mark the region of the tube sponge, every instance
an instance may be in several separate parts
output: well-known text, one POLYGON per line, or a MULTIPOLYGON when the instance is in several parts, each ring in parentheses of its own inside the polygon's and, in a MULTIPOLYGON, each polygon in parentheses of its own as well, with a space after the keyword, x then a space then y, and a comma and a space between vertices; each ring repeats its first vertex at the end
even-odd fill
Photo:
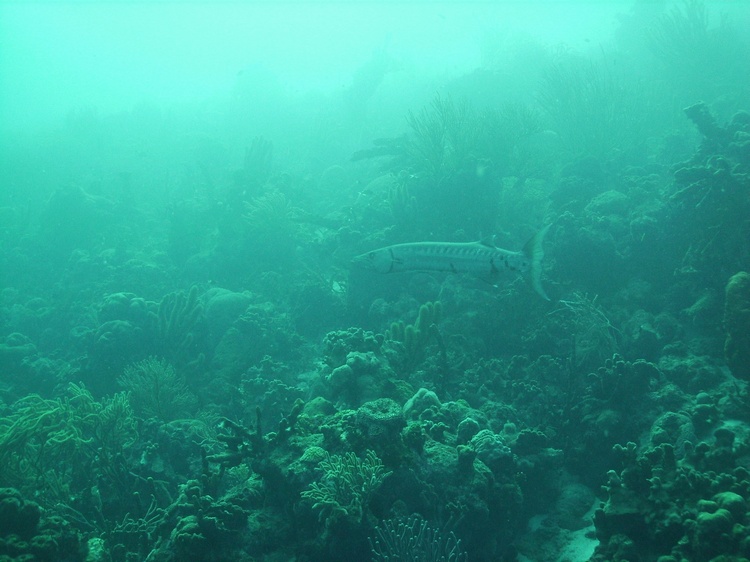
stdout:
POLYGON ((740 271, 730 278, 725 291, 725 301, 724 324, 726 332, 726 337, 724 350, 727 363, 734 377, 750 380, 750 273, 740 271))

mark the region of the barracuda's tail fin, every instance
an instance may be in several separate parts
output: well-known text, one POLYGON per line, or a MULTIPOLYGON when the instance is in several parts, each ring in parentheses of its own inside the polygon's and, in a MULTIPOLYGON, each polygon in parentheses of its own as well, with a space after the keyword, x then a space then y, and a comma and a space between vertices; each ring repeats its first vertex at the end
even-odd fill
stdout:
POLYGON ((535 291, 546 300, 550 300, 541 284, 541 273, 542 261, 544 254, 542 243, 545 236, 551 225, 547 225, 533 236, 525 245, 523 249, 523 253, 530 261, 530 280, 535 291))

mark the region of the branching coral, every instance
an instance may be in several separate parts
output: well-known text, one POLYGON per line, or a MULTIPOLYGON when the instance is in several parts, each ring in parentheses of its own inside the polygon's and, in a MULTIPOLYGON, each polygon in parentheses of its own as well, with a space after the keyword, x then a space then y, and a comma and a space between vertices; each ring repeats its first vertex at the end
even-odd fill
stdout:
POLYGON ((368 450, 364 459, 359 459, 354 453, 350 452, 343 456, 325 454, 326 458, 319 465, 323 472, 320 481, 312 483, 308 489, 302 492, 301 496, 313 502, 313 509, 320 510, 320 518, 328 521, 339 516, 348 517, 361 522, 367 514, 369 501, 374 493, 391 473, 385 469, 381 461, 373 451, 368 450))
POLYGON ((750 124, 746 114, 740 111, 725 125, 719 124, 704 104, 697 104, 684 110, 704 136, 700 149, 691 160, 675 167, 674 176, 674 191, 669 198, 672 205, 671 218, 674 223, 681 225, 677 240, 682 248, 672 250, 679 256, 679 249, 684 251, 682 267, 684 271, 698 272, 704 276, 702 283, 707 286, 717 286, 725 281, 715 274, 731 268, 742 268, 748 257, 746 240, 750 231, 750 223, 746 218, 750 209, 750 200, 747 195, 750 184, 747 153, 742 148, 750 136, 750 124))
POLYGON ((390 349, 397 351, 396 355, 390 359, 406 372, 410 372, 424 360, 427 345, 434 340, 439 346, 443 360, 446 361, 446 350, 438 326, 442 318, 442 306, 440 301, 424 303, 420 308, 417 319, 414 324, 406 324, 402 321, 392 323, 391 327, 386 332, 386 340, 390 349))

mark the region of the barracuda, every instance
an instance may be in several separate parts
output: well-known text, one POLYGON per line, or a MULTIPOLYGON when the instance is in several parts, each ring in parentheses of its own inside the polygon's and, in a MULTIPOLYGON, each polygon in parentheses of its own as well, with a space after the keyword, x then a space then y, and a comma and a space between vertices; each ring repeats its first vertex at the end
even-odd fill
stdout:
POLYGON ((408 271, 435 271, 455 273, 465 273, 492 278, 504 272, 513 272, 523 275, 527 274, 535 291, 546 300, 550 300, 541 284, 541 263, 544 255, 542 243, 549 224, 528 241, 521 251, 511 251, 496 247, 492 241, 485 240, 471 243, 421 242, 392 245, 354 257, 354 263, 379 273, 390 273, 408 271))

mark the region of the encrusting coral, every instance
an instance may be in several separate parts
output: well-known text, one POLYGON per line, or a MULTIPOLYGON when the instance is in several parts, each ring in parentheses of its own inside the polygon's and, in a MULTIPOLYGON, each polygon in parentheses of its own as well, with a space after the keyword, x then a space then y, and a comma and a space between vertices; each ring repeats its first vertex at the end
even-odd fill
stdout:
POLYGON ((46 513, 39 504, 26 500, 18 490, 11 488, 0 488, 0 559, 4 561, 32 561, 83 560, 86 550, 78 535, 67 521, 60 517, 46 513))

